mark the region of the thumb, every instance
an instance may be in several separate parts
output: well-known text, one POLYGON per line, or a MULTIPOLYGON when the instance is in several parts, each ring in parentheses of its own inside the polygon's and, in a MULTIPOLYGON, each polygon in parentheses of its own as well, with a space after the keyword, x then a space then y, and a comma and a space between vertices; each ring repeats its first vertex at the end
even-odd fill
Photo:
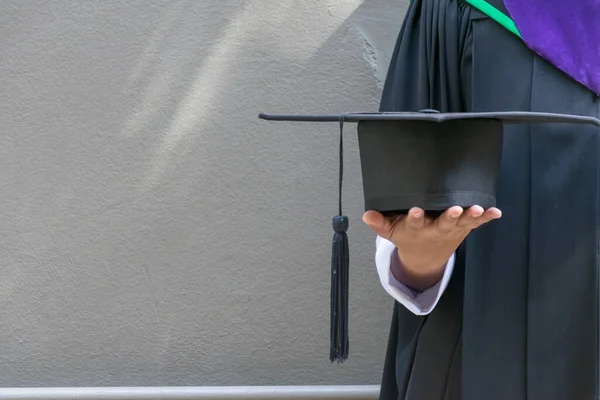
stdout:
POLYGON ((382 214, 376 211, 370 210, 365 212, 362 219, 365 224, 373 231, 378 235, 384 238, 388 239, 391 233, 392 229, 392 223, 382 214))

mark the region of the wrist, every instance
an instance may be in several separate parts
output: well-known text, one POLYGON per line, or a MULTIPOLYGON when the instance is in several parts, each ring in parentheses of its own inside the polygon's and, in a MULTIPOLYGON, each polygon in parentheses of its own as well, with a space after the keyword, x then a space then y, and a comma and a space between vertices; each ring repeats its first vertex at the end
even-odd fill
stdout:
POLYGON ((447 264, 447 260, 442 261, 428 260, 417 261, 409 259, 407 263, 396 247, 392 256, 393 258, 391 265, 391 272, 395 279, 404 285, 416 291, 424 291, 436 285, 442 278, 447 264))

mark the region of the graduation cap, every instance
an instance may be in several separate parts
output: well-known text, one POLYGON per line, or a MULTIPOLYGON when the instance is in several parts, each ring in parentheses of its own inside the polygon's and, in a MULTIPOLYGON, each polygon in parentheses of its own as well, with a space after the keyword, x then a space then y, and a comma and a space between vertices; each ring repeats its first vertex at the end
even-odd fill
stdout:
POLYGON ((341 362, 347 359, 349 352, 348 323, 349 252, 347 234, 349 220, 342 212, 343 146, 343 127, 346 122, 357 123, 357 129, 363 186, 365 210, 375 210, 388 215, 405 214, 411 207, 420 207, 430 215, 436 216, 452 206, 468 208, 477 204, 485 209, 496 206, 496 193, 501 161, 504 124, 562 123, 593 124, 600 126, 600 120, 592 117, 549 113, 518 112, 442 113, 435 110, 412 112, 348 113, 337 115, 258 114, 260 119, 280 121, 323 122, 339 122, 340 141, 339 146, 340 168, 339 175, 339 210, 333 221, 334 232, 331 265, 331 327, 330 360, 341 362))

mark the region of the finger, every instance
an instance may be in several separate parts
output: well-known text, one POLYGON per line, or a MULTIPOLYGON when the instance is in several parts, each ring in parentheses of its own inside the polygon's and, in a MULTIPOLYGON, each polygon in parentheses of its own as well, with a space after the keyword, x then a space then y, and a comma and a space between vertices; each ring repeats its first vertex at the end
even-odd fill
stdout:
POLYGON ((435 221, 434 226, 435 231, 443 234, 448 233, 455 228, 459 218, 463 212, 463 208, 459 206, 455 206, 448 209, 435 221))
POLYGON ((498 219, 502 217, 502 211, 499 209, 495 207, 492 207, 487 210, 486 210, 485 214, 487 214, 490 218, 490 220, 494 219, 498 219))
POLYGON ((396 222, 387 218, 382 214, 376 211, 370 210, 363 213, 363 222, 373 231, 378 235, 386 239, 389 239, 393 230, 394 222, 396 222))
POLYGON ((482 216, 481 216, 475 220, 472 227, 473 229, 481 226, 495 219, 497 219, 501 218, 502 214, 502 213, 498 208, 492 207, 485 211, 482 216))
POLYGON ((471 227, 475 225, 477 220, 484 214, 484 209, 478 205, 474 205, 468 209, 462 214, 457 223, 456 226, 460 228, 467 228, 471 227))
POLYGON ((410 209, 408 214, 405 220, 405 227, 409 230, 415 231, 423 228, 425 220, 425 214, 423 210, 417 207, 414 207, 410 209))

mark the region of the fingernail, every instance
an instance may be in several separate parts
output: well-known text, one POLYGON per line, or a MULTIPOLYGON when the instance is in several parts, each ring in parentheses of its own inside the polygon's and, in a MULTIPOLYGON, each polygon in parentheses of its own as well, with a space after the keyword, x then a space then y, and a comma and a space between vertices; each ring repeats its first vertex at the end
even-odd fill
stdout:
POLYGON ((463 210, 461 207, 455 206, 456 207, 452 207, 449 211, 449 214, 450 218, 456 219, 457 218, 462 214, 463 210))

